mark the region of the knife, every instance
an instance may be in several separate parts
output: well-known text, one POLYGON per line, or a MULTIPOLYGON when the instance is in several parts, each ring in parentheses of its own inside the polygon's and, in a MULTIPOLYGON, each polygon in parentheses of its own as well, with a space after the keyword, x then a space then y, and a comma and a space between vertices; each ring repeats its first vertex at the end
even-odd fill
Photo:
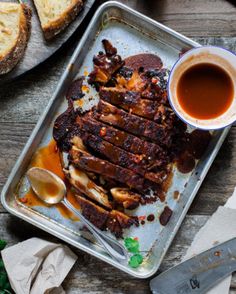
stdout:
POLYGON ((230 240, 220 244, 189 259, 166 271, 151 280, 150 285, 153 294, 204 294, 211 288, 236 270, 236 237, 230 240))

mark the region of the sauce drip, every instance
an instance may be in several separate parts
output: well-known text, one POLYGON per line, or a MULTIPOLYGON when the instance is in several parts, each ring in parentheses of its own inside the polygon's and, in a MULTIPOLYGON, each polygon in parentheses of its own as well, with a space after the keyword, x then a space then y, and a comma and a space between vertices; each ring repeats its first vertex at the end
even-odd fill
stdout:
MULTIPOLYGON (((55 141, 51 140, 47 146, 43 147, 36 151, 31 163, 31 167, 39 167, 44 168, 54 173, 59 176, 62 180, 66 180, 62 168, 60 158, 60 154, 55 141)), ((31 207, 39 206, 50 207, 46 204, 36 196, 32 189, 30 189, 23 198, 20 199, 20 201, 31 207)), ((56 204, 55 206, 63 217, 76 221, 80 220, 76 216, 63 205, 61 204, 56 204)), ((79 209, 80 207, 73 192, 70 188, 67 188, 67 194, 66 196, 69 201, 75 208, 79 209)), ((58 186, 54 184, 54 185, 50 184, 50 185, 44 184, 43 188, 46 193, 54 195, 57 193, 58 186)))
POLYGON ((216 65, 208 63, 202 63, 193 66, 186 70, 182 75, 177 85, 177 95, 180 105, 185 112, 191 116, 197 119, 213 119, 221 115, 228 110, 232 102, 234 92, 232 79, 226 71, 220 67, 216 65))
POLYGON ((150 222, 154 221, 155 217, 153 214, 151 214, 147 216, 147 220, 150 222))

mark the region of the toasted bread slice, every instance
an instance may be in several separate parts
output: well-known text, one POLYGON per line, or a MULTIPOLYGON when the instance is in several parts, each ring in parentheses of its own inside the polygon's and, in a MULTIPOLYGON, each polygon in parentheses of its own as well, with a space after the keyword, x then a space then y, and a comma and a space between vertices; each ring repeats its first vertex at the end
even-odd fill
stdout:
POLYGON ((7 73, 13 69, 22 57, 24 53, 28 40, 30 32, 31 22, 31 11, 26 5, 22 4, 13 3, 5 2, 0 2, 0 74, 3 74, 7 73))
POLYGON ((51 39, 58 34, 68 26, 71 21, 73 21, 83 7, 83 0, 59 0, 61 1, 55 0, 34 0, 35 5, 38 13, 44 35, 47 40, 51 39))

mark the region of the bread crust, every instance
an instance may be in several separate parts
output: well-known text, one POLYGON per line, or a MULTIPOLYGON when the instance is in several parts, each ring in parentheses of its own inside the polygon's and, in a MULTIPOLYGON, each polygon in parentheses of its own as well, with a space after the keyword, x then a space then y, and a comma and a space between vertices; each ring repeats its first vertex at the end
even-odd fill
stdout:
POLYGON ((17 64, 23 56, 27 45, 30 34, 31 26, 31 17, 32 15, 31 10, 27 5, 23 4, 21 4, 22 12, 20 18, 20 25, 19 34, 16 42, 13 48, 11 48, 9 52, 2 58, 0 58, 0 75, 5 74, 11 71, 17 64))
POLYGON ((51 22, 47 25, 42 27, 45 38, 45 39, 50 40, 66 28, 76 17, 83 7, 83 0, 77 0, 76 3, 73 4, 65 10, 63 14, 57 19, 51 22))

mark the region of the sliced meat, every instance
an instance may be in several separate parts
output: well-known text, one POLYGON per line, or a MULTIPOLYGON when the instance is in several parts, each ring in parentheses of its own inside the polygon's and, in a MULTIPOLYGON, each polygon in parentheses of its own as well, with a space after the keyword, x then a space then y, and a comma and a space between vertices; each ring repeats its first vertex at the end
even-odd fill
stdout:
POLYGON ((150 158, 150 159, 154 158, 158 155, 162 157, 167 157, 163 149, 158 145, 141 139, 133 135, 112 127, 94 119, 93 119, 91 115, 86 115, 82 117, 78 116, 76 121, 79 125, 81 129, 85 131, 101 137, 105 140, 113 144, 118 147, 120 147, 127 151, 137 154, 144 154, 150 158))
POLYGON ((92 172, 99 174, 125 184, 132 188, 139 189, 144 189, 145 185, 144 178, 127 169, 113 164, 107 161, 98 158, 90 154, 78 149, 74 146, 70 151, 69 155, 69 160, 78 167, 85 171, 92 172))
POLYGON ((160 184, 162 183, 166 176, 165 171, 163 171, 156 173, 146 171, 153 166, 157 167, 157 164, 162 164, 162 161, 154 161, 156 160, 151 161, 144 155, 136 155, 126 151, 120 148, 115 146, 99 137, 91 134, 82 132, 81 134, 84 144, 91 148, 96 152, 104 156, 108 159, 113 163, 131 170, 143 176, 143 177, 160 184))
POLYGON ((76 198, 78 202, 80 205, 83 216, 87 219, 94 225, 98 228, 102 230, 106 229, 108 219, 109 215, 109 212, 99 206, 88 200, 78 195, 76 195, 76 198))
POLYGON ((99 206, 88 200, 76 194, 76 198, 81 207, 81 211, 84 217, 87 219, 94 225, 98 228, 102 230, 108 229, 118 238, 122 237, 123 232, 123 228, 124 229, 128 228, 133 225, 139 226, 138 220, 136 217, 132 217, 125 214, 116 210, 111 210, 113 211, 109 212, 99 206))
POLYGON ((165 127, 154 122, 137 116, 129 113, 101 100, 100 100, 96 109, 94 113, 95 118, 129 132, 139 136, 143 136, 163 146, 170 146, 171 142, 171 137, 169 133, 165 127))
POLYGON ((106 84, 111 78, 114 73, 120 68, 124 65, 124 62, 119 55, 116 54, 116 50, 111 44, 108 40, 102 40, 106 53, 101 52, 96 56, 94 56, 93 60, 94 66, 94 70, 90 73, 89 78, 89 83, 91 84, 95 83, 106 84))
POLYGON ((126 209, 134 209, 138 207, 141 200, 141 196, 136 193, 133 192, 126 188, 125 188, 115 187, 117 188, 112 188, 110 191, 115 201, 120 204, 126 209))
POLYGON ((73 165, 69 165, 68 169, 65 169, 64 171, 70 183, 73 187, 81 192, 91 199, 110 209, 112 208, 107 195, 104 189, 101 187, 95 184, 87 175, 87 174, 78 169, 76 169, 73 165))
POLYGON ((121 212, 116 210, 112 210, 109 214, 109 217, 106 224, 107 228, 118 238, 122 237, 123 229, 129 228, 130 226, 134 225, 138 226, 139 225, 138 218, 129 216, 121 212))
POLYGON ((102 88, 99 92, 100 98, 105 101, 109 103, 120 107, 134 114, 153 120, 159 119, 159 115, 160 109, 159 111, 160 104, 155 101, 148 100, 146 99, 142 99, 140 94, 139 92, 129 91, 119 91, 113 88, 102 88))

